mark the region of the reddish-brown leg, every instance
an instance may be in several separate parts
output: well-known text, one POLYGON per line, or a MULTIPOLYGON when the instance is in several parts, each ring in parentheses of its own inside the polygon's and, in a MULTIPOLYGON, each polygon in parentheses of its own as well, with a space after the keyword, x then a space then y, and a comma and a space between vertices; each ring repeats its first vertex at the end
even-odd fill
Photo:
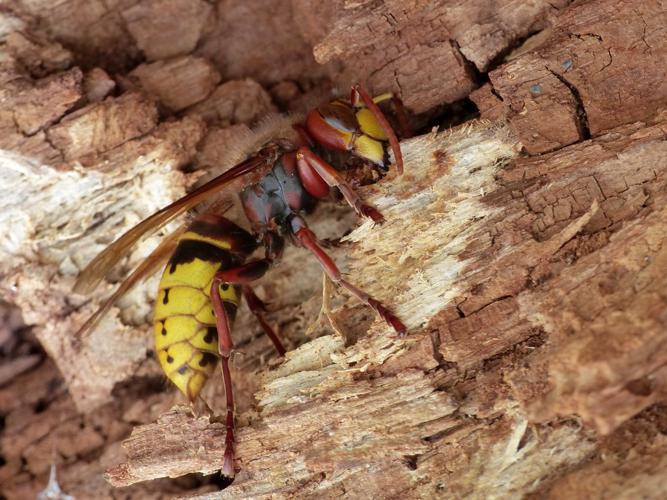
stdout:
MULTIPOLYGON (((406 138, 414 136, 414 131, 410 125, 406 109, 401 99, 392 93, 388 93, 373 97, 373 102, 379 106, 382 102, 390 101, 393 112, 396 118, 400 134, 399 138, 406 138)), ((356 104, 354 99, 360 100, 360 96, 353 91, 351 98, 353 105, 356 104)))
POLYGON ((260 300, 248 284, 262 277, 269 267, 271 261, 268 259, 261 259, 248 262, 238 267, 220 271, 215 276, 213 281, 219 284, 226 283, 236 285, 242 285, 242 289, 243 295, 249 308, 260 324, 263 330, 271 340, 280 355, 285 355, 285 350, 280 340, 274 331, 266 321, 263 314, 267 310, 264 302, 260 300))
POLYGON ((234 447, 235 439, 234 402, 231 375, 229 367, 229 357, 223 356, 221 359, 221 365, 225 387, 227 414, 226 415, 226 425, 225 448, 223 467, 220 472, 225 476, 233 478, 235 474, 234 467, 234 447))
POLYGON ((401 99, 395 96, 392 96, 391 101, 398 124, 400 131, 401 137, 404 138, 412 137, 414 135, 414 131, 410 125, 405 107, 403 104, 401 99))
POLYGON ((310 168, 329 186, 338 188, 350 206, 359 214, 370 218, 375 222, 383 222, 384 218, 378 210, 368 205, 364 204, 360 198, 339 172, 332 166, 309 149, 305 147, 300 147, 297 151, 296 158, 300 169, 305 169, 310 168))
POLYGON ((311 230, 307 228, 302 220, 298 220, 294 225, 295 231, 295 235, 304 247, 308 249, 318 260, 326 273, 333 282, 344 287, 366 304, 373 308, 400 336, 404 336, 407 330, 404 324, 384 305, 344 279, 343 279, 340 271, 334 262, 324 250, 318 245, 316 236, 311 230))
POLYGON ((224 461, 221 473, 230 478, 234 477, 234 432, 235 428, 234 417, 234 402, 231 376, 229 368, 229 359, 233 347, 233 343, 230 332, 230 322, 219 292, 219 288, 221 281, 214 279, 211 286, 211 290, 210 294, 215 315, 218 334, 219 348, 223 378, 225 387, 227 412, 226 417, 226 428, 224 461))
POLYGON ((381 110, 368 93, 360 84, 356 84, 352 87, 351 96, 351 102, 355 107, 359 102, 359 98, 370 111, 371 111, 387 136, 391 148, 393 152, 397 169, 399 175, 403 173, 403 160, 398 139, 391 125, 386 118, 381 110))
MULTIPOLYGON (((222 299, 220 295, 220 287, 221 283, 239 284, 244 285, 244 293, 246 284, 257 279, 263 275, 269 267, 270 261, 266 259, 262 259, 249 262, 241 266, 216 273, 211 284, 210 295, 215 315, 219 346, 219 350, 227 403, 225 450, 222 474, 229 477, 234 477, 234 434, 235 430, 233 389, 229 367, 229 360, 233 347, 233 341, 231 335, 231 324, 222 299)), ((263 318, 258 316, 261 325, 268 334, 267 327, 270 331, 269 336, 280 353, 284 355, 284 349, 275 335, 263 318)), ((256 302, 250 303, 254 298, 262 304, 253 292, 248 303, 251 309, 259 307, 256 302)), ((249 296, 245 294, 247 301, 249 296)))
POLYGON ((270 338, 279 354, 282 356, 286 353, 285 349, 277 335, 272 328, 264 318, 264 312, 266 312, 266 305, 254 292, 251 287, 245 285, 243 288, 243 293, 249 308, 260 324, 266 335, 270 338))

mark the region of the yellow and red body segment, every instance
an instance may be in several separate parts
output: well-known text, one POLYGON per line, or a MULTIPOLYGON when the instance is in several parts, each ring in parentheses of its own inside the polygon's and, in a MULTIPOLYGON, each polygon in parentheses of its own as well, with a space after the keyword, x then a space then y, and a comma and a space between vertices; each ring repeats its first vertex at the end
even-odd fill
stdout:
MULTIPOLYGON (((256 241, 250 234, 223 217, 208 214, 195 220, 182 236, 160 280, 154 314, 154 332, 156 351, 161 367, 169 379, 192 401, 196 399, 204 385, 215 369, 219 354, 216 323, 210 298, 211 284, 216 272, 240 265, 256 249, 256 241)), ((230 322, 234 319, 241 297, 240 287, 222 282, 220 286, 220 294, 230 322)))

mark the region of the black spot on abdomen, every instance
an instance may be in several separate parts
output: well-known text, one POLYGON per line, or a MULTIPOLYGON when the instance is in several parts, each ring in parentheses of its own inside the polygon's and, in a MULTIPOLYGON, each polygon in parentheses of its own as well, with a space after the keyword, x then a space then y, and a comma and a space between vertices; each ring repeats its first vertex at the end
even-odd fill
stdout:
POLYGON ((217 359, 216 356, 210 353, 202 353, 202 357, 198 363, 200 367, 204 367, 210 364, 214 364, 217 359))
POLYGON ((204 337, 203 339, 205 343, 212 343, 213 341, 217 336, 217 328, 213 326, 207 328, 207 332, 204 337))

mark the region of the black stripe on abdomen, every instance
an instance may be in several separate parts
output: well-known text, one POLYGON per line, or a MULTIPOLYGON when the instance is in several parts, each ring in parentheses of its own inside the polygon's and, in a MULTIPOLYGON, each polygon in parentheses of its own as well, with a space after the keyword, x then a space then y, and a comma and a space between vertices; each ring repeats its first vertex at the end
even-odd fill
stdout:
POLYGON ((227 250, 206 242, 195 240, 189 240, 185 239, 180 241, 169 261, 169 272, 174 273, 177 265, 192 262, 196 259, 216 263, 220 263, 220 269, 228 269, 240 265, 240 260, 227 250))
POLYGON ((187 230, 202 236, 226 242, 231 246, 230 251, 247 255, 251 253, 257 248, 258 244, 255 237, 245 230, 229 220, 223 217, 211 214, 204 214, 193 221, 187 230))

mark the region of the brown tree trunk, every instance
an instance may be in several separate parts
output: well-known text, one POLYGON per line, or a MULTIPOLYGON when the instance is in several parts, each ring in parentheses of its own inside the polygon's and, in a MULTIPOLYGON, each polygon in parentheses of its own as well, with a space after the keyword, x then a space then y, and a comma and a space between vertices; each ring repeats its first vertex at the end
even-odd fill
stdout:
MULTIPOLYGON (((663 498, 667 493, 667 170, 666 7, 658 1, 518 2, 363 2, 147 0, 136 2, 13 2, 0 10, 0 292, 5 313, 0 338, 0 415, 0 489, 6 498, 30 498, 46 487, 50 464, 56 464, 61 488, 77 498, 187 496, 202 498, 272 497, 425 498, 663 498), (276 109, 300 111, 351 80, 366 81, 374 92, 396 91, 416 116, 414 124, 462 121, 475 102, 482 119, 402 141, 406 172, 360 190, 388 219, 381 227, 357 220, 345 208, 325 203, 308 219, 319 236, 335 238, 353 229, 332 252, 355 283, 392 306, 411 331, 399 339, 366 309, 322 280, 319 268, 302 250, 292 248, 258 288, 291 352, 282 361, 245 310, 236 321, 233 375, 238 403, 237 478, 221 493, 216 473, 222 465, 225 425, 199 411, 195 414, 163 379, 152 352, 149 324, 156 279, 146 281, 121 300, 95 332, 82 340, 72 335, 130 268, 147 255, 159 234, 130 252, 117 273, 90 298, 70 292, 76 275, 98 251, 141 219, 185 193, 206 168, 222 168, 249 125, 276 109)), ((224 389, 214 378, 204 396, 217 414, 224 411, 224 389)))

